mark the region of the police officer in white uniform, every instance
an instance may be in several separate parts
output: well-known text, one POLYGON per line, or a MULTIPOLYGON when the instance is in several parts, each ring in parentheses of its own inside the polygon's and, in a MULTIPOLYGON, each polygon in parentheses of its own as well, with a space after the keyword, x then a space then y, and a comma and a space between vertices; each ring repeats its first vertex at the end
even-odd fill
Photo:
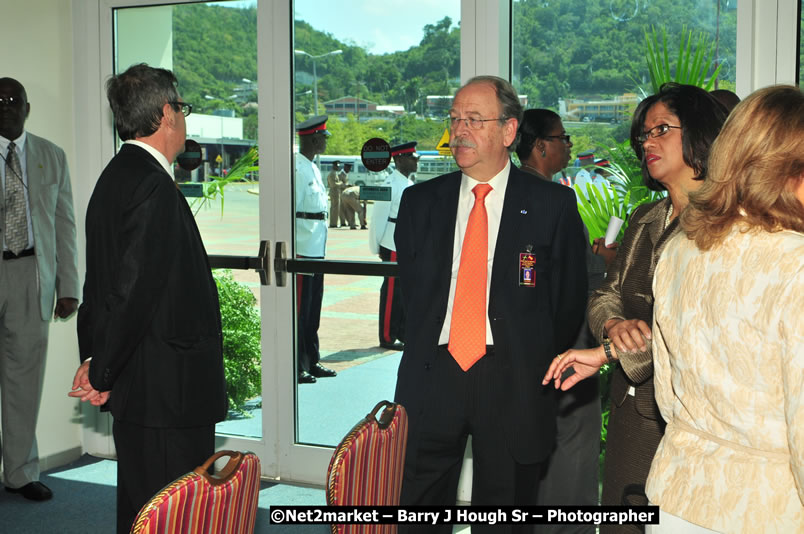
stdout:
MULTIPOLYGON (((324 259, 327 235, 327 193, 319 169, 313 162, 315 156, 326 151, 327 139, 331 134, 326 130, 327 115, 314 117, 297 125, 300 148, 295 160, 295 203, 296 257, 324 259)), ((297 332, 298 336, 297 367, 299 383, 315 383, 317 378, 335 376, 336 372, 318 363, 320 359, 318 334, 323 296, 323 274, 305 275, 297 274, 298 310, 297 332)))
MULTIPOLYGON (((417 169, 419 155, 416 151, 416 142, 409 142, 391 148, 391 152, 396 168, 387 178, 383 185, 391 188, 391 201, 375 202, 369 236, 369 244, 371 252, 379 255, 382 261, 396 261, 396 247, 394 241, 394 233, 397 214, 403 190, 414 183, 409 178, 417 169)), ((379 317, 379 340, 382 347, 394 350, 403 349, 404 337, 404 312, 401 300, 400 280, 395 277, 385 277, 381 290, 379 317)))

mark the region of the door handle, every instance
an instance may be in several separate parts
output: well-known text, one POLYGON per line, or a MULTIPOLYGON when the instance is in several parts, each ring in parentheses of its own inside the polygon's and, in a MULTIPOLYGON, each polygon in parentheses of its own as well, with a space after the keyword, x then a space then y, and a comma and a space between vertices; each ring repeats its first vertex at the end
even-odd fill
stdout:
POLYGON ((208 255, 210 267, 214 269, 220 268, 250 270, 254 270, 259 274, 261 285, 271 285, 271 269, 270 271, 271 259, 270 255, 271 249, 271 242, 266 240, 260 241, 258 256, 208 255))

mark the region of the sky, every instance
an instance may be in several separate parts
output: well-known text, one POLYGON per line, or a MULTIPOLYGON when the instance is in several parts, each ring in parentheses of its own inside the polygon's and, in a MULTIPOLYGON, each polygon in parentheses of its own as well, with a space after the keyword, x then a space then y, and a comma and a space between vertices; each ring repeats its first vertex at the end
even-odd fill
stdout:
MULTIPOLYGON (((434 24, 448 15, 456 26, 460 16, 460 0, 295 0, 295 17, 308 23, 314 28, 331 34, 340 41, 364 47, 371 54, 381 54, 408 49, 419 44, 423 36, 423 27, 427 24, 434 24)), ((218 4, 240 7, 255 5, 256 0, 233 1, 218 4)))

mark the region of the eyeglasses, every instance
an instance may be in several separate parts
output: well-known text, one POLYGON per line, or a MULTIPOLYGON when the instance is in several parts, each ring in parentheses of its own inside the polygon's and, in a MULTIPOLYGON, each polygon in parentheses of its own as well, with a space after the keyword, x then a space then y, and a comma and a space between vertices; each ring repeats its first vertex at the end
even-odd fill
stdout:
POLYGON ((570 144, 570 138, 571 136, 567 134, 563 134, 565 135, 553 135, 545 136, 546 139, 558 139, 562 141, 566 144, 570 144))
POLYGON ((494 118, 490 119, 468 118, 463 118, 448 116, 447 120, 451 129, 456 128, 460 122, 463 122, 465 126, 475 130, 483 128, 483 122, 500 121, 508 120, 503 117, 494 118))
POLYGON ((14 96, 0 96, 0 104, 10 106, 15 106, 23 102, 22 98, 14 96))
POLYGON ((636 139, 639 143, 643 143, 649 138, 655 138, 663 136, 667 133, 672 129, 681 129, 681 126, 674 126, 666 124, 660 124, 644 132, 636 137, 636 139))
POLYGON ((173 101, 169 101, 168 103, 175 107, 173 108, 179 107, 184 116, 186 117, 190 115, 192 111, 193 107, 191 104, 185 102, 173 101))

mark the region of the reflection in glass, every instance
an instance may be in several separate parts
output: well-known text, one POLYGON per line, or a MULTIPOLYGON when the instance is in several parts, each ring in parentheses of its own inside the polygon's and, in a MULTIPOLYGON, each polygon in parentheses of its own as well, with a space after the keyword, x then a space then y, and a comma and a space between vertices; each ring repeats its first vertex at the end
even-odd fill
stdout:
MULTIPOLYGON (((453 94, 460 84, 460 57, 459 0, 438 3, 394 0, 383 4, 381 13, 368 13, 363 2, 351 0, 325 4, 316 0, 296 0, 294 16, 294 127, 316 115, 328 114, 326 150, 315 159, 325 187, 333 171, 332 188, 327 193, 330 213, 345 189, 347 196, 359 191, 360 185, 382 185, 391 169, 374 173, 361 164, 361 145, 370 138, 381 138, 393 145, 417 140, 422 159, 415 181, 426 180, 455 169, 451 156, 439 156, 436 148, 447 126, 444 120, 453 94), (345 183, 339 177, 348 163, 352 165, 345 183)), ((379 347, 379 310, 381 277, 325 275, 322 309, 318 334, 321 363, 339 373, 334 377, 316 377, 316 381, 297 384, 297 442, 335 446, 358 420, 364 417, 380 399, 393 400, 400 351, 379 347)), ((337 214, 327 221, 326 260, 381 261, 368 250, 369 229, 362 229, 358 218, 341 221, 337 214)), ((356 210, 364 209, 370 225, 374 201, 360 200, 356 210)), ((293 151, 298 153, 298 135, 293 151)))

